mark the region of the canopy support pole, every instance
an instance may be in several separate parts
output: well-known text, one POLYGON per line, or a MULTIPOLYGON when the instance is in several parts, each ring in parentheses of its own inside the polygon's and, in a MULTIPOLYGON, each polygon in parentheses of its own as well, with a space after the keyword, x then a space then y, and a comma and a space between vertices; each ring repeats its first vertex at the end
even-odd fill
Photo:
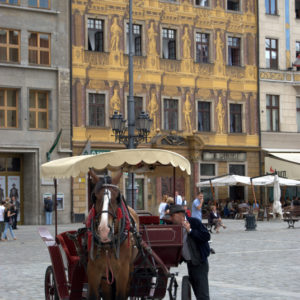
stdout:
POLYGON ((216 201, 215 196, 214 189, 212 185, 211 179, 209 179, 211 190, 213 199, 214 205, 216 205, 216 201))
POLYGON ((54 198, 55 216, 55 239, 57 235, 57 180, 58 179, 54 178, 54 189, 55 193, 54 198))
POLYGON ((174 166, 173 168, 173 190, 174 204, 176 204, 175 194, 176 188, 175 190, 176 178, 176 170, 174 166))
POLYGON ((251 186, 254 199, 255 205, 255 209, 257 204, 256 196, 253 183, 252 180, 252 178, 250 178, 251 186))

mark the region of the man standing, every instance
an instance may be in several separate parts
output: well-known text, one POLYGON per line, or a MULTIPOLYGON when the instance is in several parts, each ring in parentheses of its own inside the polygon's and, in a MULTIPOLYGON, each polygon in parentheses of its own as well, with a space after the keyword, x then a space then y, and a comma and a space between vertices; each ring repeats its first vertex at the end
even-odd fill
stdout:
POLYGON ((210 234, 198 218, 188 217, 185 220, 185 211, 183 207, 178 205, 173 205, 170 209, 171 220, 173 224, 182 225, 183 227, 183 241, 182 254, 183 258, 187 263, 189 278, 192 287, 197 300, 209 300, 209 291, 208 276, 209 266, 207 258, 210 253, 210 248, 208 242, 210 239, 210 234))
POLYGON ((182 197, 179 195, 178 191, 175 191, 175 199, 174 204, 178 205, 182 205, 183 204, 182 201, 182 197))
POLYGON ((196 199, 193 201, 192 208, 192 217, 195 218, 200 219, 198 220, 202 221, 202 208, 204 201, 203 193, 201 192, 200 191, 197 195, 196 199))
POLYGON ((53 204, 53 199, 52 201, 51 197, 47 197, 44 201, 45 212, 46 220, 46 225, 52 225, 52 220, 53 204))

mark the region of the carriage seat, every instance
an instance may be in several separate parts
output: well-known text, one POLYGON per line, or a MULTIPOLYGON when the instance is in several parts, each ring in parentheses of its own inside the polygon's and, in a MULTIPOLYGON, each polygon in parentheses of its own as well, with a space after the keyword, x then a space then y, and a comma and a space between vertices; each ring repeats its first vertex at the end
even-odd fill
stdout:
POLYGON ((75 267, 79 261, 79 257, 77 253, 76 248, 73 241, 66 235, 69 233, 74 234, 77 232, 75 231, 68 231, 57 235, 57 238, 58 242, 62 247, 66 255, 68 263, 68 268, 69 278, 71 278, 73 271, 75 267))

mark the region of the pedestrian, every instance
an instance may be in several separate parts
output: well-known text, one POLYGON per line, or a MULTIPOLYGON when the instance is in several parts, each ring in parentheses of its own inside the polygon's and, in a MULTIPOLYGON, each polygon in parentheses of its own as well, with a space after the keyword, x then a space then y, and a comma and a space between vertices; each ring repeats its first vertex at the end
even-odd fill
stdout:
POLYGON ((0 203, 0 238, 2 241, 2 235, 4 231, 5 223, 4 224, 4 219, 5 205, 4 207, 5 202, 3 198, 0 203))
POLYGON ((174 204, 181 205, 182 205, 182 199, 181 195, 179 195, 178 191, 175 191, 175 199, 174 204))
POLYGON ((206 228, 199 219, 191 217, 185 217, 185 211, 183 207, 184 206, 174 205, 170 208, 171 223, 183 226, 183 239, 182 254, 183 260, 187 263, 189 278, 192 287, 197 300, 209 300, 209 287, 208 278, 209 266, 207 257, 210 255, 210 247, 208 242, 210 239, 210 235, 206 228))
POLYGON ((209 217, 209 223, 215 226, 216 233, 219 233, 219 228, 222 227, 225 229, 226 229, 226 227, 223 223, 220 214, 218 213, 215 205, 211 206, 211 211, 209 217))
POLYGON ((165 213, 165 208, 167 204, 166 201, 168 197, 168 195, 163 195, 162 201, 159 206, 158 210, 160 218, 160 224, 164 224, 165 223, 163 219, 164 219, 165 213))
POLYGON ((165 208, 165 215, 168 214, 169 214, 170 208, 173 204, 174 206, 174 201, 173 197, 168 197, 166 201, 167 204, 165 208))
POLYGON ((202 208, 204 201, 203 193, 201 192, 200 191, 197 195, 197 196, 193 202, 192 207, 192 217, 195 218, 200 219, 198 220, 202 221, 202 208))
POLYGON ((11 198, 11 202, 14 215, 12 218, 12 223, 13 221, 12 228, 15 229, 13 230, 18 229, 17 226, 17 221, 19 210, 20 207, 19 202, 16 198, 17 197, 13 196, 11 198))
POLYGON ((53 200, 48 196, 44 201, 44 205, 46 221, 46 225, 52 225, 52 220, 53 204, 53 200))
POLYGON ((7 239, 7 230, 9 229, 11 236, 15 241, 16 239, 16 238, 12 228, 12 218, 14 215, 14 213, 12 211, 13 208, 12 208, 8 197, 8 200, 5 205, 4 218, 5 227, 4 230, 2 237, 2 241, 6 241, 7 239))

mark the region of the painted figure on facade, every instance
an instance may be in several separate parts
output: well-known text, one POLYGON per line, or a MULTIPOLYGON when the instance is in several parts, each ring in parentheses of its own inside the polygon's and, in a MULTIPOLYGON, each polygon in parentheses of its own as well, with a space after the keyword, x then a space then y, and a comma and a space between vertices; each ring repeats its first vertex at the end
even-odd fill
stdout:
POLYGON ((223 58, 223 50, 224 44, 221 38, 220 31, 217 32, 217 37, 215 43, 216 54, 215 69, 215 74, 218 75, 224 75, 224 71, 225 65, 223 58))
POLYGON ((189 34, 188 27, 185 27, 184 34, 182 38, 183 42, 183 58, 188 59, 191 57, 191 52, 190 50, 191 46, 191 42, 189 34))
POLYGON ((110 101, 111 103, 111 105, 112 113, 116 111, 120 112, 120 105, 121 107, 120 99, 118 93, 118 88, 114 88, 114 93, 110 101))
POLYGON ((218 119, 219 129, 219 133, 223 133, 224 129, 224 119, 225 113, 222 102, 222 97, 220 94, 219 99, 216 109, 218 119))
POLYGON ((184 113, 186 129, 189 132, 193 131, 192 130, 190 115, 192 111, 190 99, 190 96, 188 92, 186 95, 186 100, 184 106, 184 113))
POLYGON ((150 28, 148 30, 148 37, 149 41, 148 48, 149 46, 148 53, 150 55, 157 55, 156 44, 156 38, 157 34, 154 28, 154 22, 151 22, 150 28))
POLYGON ((111 27, 111 34, 112 32, 111 41, 111 51, 119 51, 119 44, 120 34, 123 32, 118 24, 118 19, 116 16, 113 20, 113 23, 111 27))
POLYGON ((153 121, 153 129, 155 130, 157 127, 157 113, 159 108, 157 103, 156 92, 154 88, 151 93, 151 98, 148 107, 150 117, 153 121))

